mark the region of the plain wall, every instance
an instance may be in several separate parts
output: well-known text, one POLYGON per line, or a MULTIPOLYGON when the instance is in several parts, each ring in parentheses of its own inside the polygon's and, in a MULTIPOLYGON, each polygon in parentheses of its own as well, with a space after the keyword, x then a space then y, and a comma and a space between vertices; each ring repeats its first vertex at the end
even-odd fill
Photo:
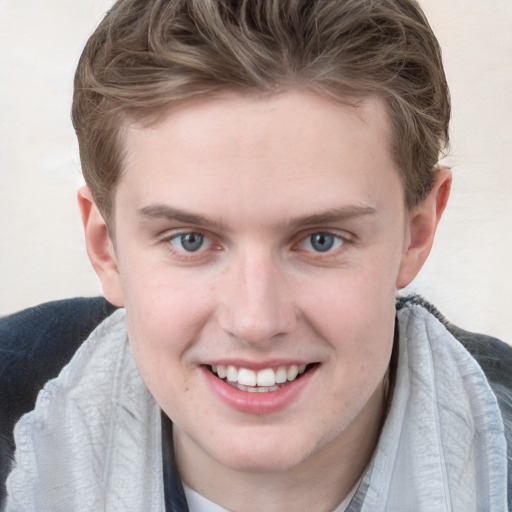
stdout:
MULTIPOLYGON (((69 117, 73 71, 85 41, 111 2, 104 0, 2 0, 0 8, 0 315, 49 300, 79 295, 94 295, 100 293, 98 281, 87 259, 76 201, 76 190, 81 180, 77 146, 69 117)), ((450 320, 467 329, 492 334, 512 343, 512 121, 512 0, 494 0, 485 3, 474 0, 423 0, 422 4, 444 49, 445 64, 453 99, 452 150, 446 162, 454 168, 454 182, 451 200, 428 263, 409 289, 422 294, 437 305, 450 320)))

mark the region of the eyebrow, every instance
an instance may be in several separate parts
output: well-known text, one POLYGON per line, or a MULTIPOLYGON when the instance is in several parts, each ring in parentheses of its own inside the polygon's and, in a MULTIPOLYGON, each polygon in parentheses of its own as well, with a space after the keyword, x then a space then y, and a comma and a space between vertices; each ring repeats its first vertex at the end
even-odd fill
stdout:
MULTIPOLYGON (((348 220, 365 216, 371 216, 376 214, 376 209, 370 206, 358 205, 350 205, 331 209, 326 211, 307 215, 295 218, 290 220, 285 223, 288 228, 295 228, 309 225, 328 224, 348 220)), ((198 226, 216 229, 227 230, 227 225, 223 222, 216 221, 205 215, 189 212, 162 204, 154 204, 139 209, 138 213, 141 217, 151 219, 162 219, 181 222, 198 226)))
POLYGON ((165 205, 161 204, 154 204, 142 208, 138 210, 138 213, 141 217, 151 219, 164 219, 166 220, 182 222, 186 224, 191 224, 204 227, 226 229, 226 225, 224 223, 215 221, 205 215, 197 214, 165 205))
POLYGON ((324 212, 307 215, 293 219, 287 224, 292 227, 295 227, 307 225, 328 224, 352 219, 365 216, 372 216, 376 214, 376 210, 374 207, 361 205, 349 205, 341 207, 330 209, 324 212))

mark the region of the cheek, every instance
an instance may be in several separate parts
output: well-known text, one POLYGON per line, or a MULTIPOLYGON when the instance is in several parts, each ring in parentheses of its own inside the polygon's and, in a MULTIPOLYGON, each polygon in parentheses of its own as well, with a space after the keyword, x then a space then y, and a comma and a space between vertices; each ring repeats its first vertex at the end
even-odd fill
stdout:
POLYGON ((302 309, 308 322, 326 343, 330 345, 332 351, 334 379, 341 381, 340 388, 352 387, 356 392, 358 386, 368 386, 368 390, 380 381, 387 368, 392 348, 395 318, 395 294, 393 269, 397 266, 395 261, 383 268, 384 264, 376 262, 356 269, 336 271, 325 284, 322 293, 317 292, 304 295, 306 301, 302 309))
POLYGON ((383 327, 387 330, 390 318, 394 318, 395 312, 395 282, 399 263, 399 259, 395 254, 394 258, 370 258, 365 262, 346 268, 335 269, 330 273, 317 279, 301 279, 296 285, 299 294, 302 287, 303 310, 319 329, 347 330, 354 334, 371 332, 383 327))
POLYGON ((201 311, 207 309, 208 297, 203 293, 205 280, 195 274, 193 270, 177 268, 160 261, 145 261, 142 257, 138 259, 133 258, 122 267, 122 283, 126 309, 133 318, 133 326, 154 334, 159 333, 166 337, 174 331, 180 332, 192 328, 194 324, 200 321, 201 311))
POLYGON ((138 369, 147 387, 156 400, 167 414, 174 414, 174 408, 179 400, 169 397, 179 397, 184 400, 188 400, 188 387, 187 380, 190 376, 190 369, 187 365, 186 356, 188 347, 193 344, 196 337, 196 331, 177 309, 166 308, 164 303, 146 303, 139 301, 130 303, 127 312, 128 332, 133 355, 138 369))
POLYGON ((153 273, 147 270, 141 273, 140 268, 136 271, 128 274, 129 278, 123 281, 129 338, 136 363, 143 378, 157 400, 166 395, 165 390, 184 386, 185 372, 190 347, 194 345, 198 338, 211 309, 208 299, 205 295, 194 291, 193 279, 180 279, 180 274, 160 271, 153 273))

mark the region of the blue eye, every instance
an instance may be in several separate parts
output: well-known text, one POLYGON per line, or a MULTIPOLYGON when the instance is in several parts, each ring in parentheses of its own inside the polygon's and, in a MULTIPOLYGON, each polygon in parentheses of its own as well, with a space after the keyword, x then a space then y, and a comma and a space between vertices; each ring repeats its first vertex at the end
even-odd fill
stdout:
POLYGON ((180 233, 175 235, 171 240, 171 242, 176 248, 185 252, 195 252, 201 249, 204 249, 208 247, 209 243, 205 238, 203 234, 195 232, 190 232, 188 233, 180 233), (205 243, 207 244, 205 248, 205 243))
POLYGON ((324 233, 316 233, 311 235, 310 236, 310 241, 311 245, 316 251, 321 252, 325 252, 331 249, 334 245, 335 241, 335 237, 332 235, 324 233))
POLYGON ((344 241, 341 237, 327 232, 318 232, 311 234, 304 239, 301 244, 301 248, 304 250, 312 251, 320 253, 324 253, 340 247, 343 245, 344 241))

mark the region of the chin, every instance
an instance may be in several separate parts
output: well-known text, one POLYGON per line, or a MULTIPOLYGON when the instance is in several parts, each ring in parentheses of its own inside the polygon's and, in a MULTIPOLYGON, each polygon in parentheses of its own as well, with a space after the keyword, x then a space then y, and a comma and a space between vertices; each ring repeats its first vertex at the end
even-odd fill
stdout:
POLYGON ((210 454, 223 465, 235 471, 254 473, 277 473, 292 470, 308 460, 319 448, 318 442, 312 444, 311 440, 316 438, 313 434, 306 436, 302 435, 303 439, 295 439, 288 433, 271 433, 264 427, 260 427, 260 432, 255 436, 236 436, 237 443, 226 443, 226 447, 220 452, 210 454))
POLYGON ((256 473, 267 474, 278 473, 290 471, 302 464, 307 457, 302 457, 297 453, 288 453, 276 454, 275 451, 270 453, 263 453, 259 451, 253 454, 247 453, 242 454, 235 457, 231 456, 226 460, 221 462, 226 466, 237 472, 250 473, 256 473))

